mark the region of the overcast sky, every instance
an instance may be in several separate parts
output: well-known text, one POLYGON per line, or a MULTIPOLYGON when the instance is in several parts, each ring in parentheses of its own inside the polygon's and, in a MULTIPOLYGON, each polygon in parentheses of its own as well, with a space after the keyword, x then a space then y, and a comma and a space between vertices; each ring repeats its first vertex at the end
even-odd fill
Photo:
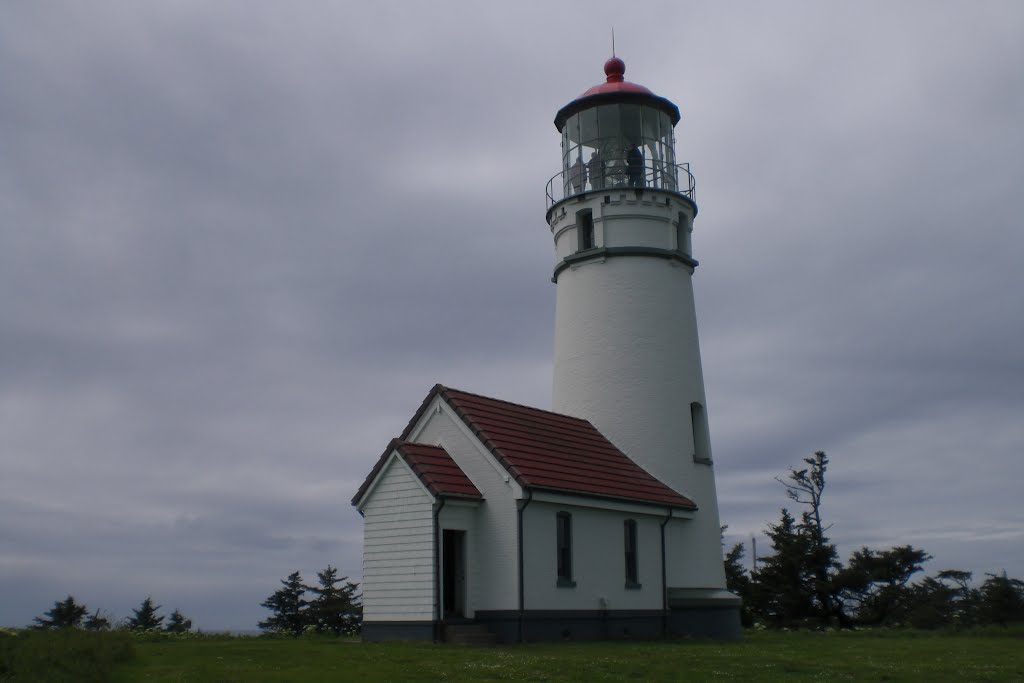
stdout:
POLYGON ((552 240, 544 219, 544 185, 561 163, 554 112, 602 78, 613 24, 626 75, 680 106, 676 151, 696 175, 695 286, 721 513, 732 543, 762 532, 787 501, 775 478, 818 448, 832 456, 824 509, 843 557, 858 547, 911 543, 934 555, 927 571, 954 568, 1024 577, 1024 278, 1020 199, 1024 176, 1024 2, 551 3, 137 2, 9 2, 0 5, 0 625, 24 625, 67 594, 121 619, 150 594, 168 612, 178 607, 202 629, 252 629, 267 613, 258 605, 296 568, 310 580, 329 563, 359 581, 362 528, 349 500, 375 460, 436 382, 538 407, 550 406, 554 301, 552 240))

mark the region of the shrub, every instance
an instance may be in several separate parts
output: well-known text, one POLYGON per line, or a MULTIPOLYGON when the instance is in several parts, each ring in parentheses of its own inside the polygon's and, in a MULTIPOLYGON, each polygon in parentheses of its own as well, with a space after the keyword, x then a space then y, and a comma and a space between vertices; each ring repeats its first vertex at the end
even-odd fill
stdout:
POLYGON ((128 635, 123 633, 87 631, 73 628, 65 628, 60 630, 0 632, 0 679, 7 683, 25 682, 42 683, 73 682, 90 683, 108 680, 113 665, 134 658, 134 648, 128 635))

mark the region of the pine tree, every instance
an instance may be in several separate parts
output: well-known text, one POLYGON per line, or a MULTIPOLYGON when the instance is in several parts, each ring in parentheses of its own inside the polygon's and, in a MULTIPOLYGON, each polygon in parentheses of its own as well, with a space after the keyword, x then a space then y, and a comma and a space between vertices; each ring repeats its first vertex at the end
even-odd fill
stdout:
POLYGON ((1009 578, 1004 570, 1000 575, 986 573, 987 578, 979 589, 979 610, 982 623, 1005 626, 1012 622, 1024 622, 1024 581, 1013 578, 1009 578))
POLYGON ((813 542, 810 536, 800 528, 788 510, 783 507, 779 524, 769 525, 767 533, 774 551, 772 555, 759 559, 757 568, 752 574, 751 600, 753 611, 761 617, 777 625, 797 625, 802 621, 814 616, 814 577, 812 565, 809 558, 813 552, 813 542))
POLYGON ((272 612, 272 616, 265 620, 258 623, 259 629, 286 633, 297 636, 302 634, 307 624, 307 601, 303 599, 306 589, 303 584, 300 572, 296 571, 281 581, 283 587, 272 594, 260 605, 272 612))
POLYGON ((83 625, 86 630, 101 631, 110 630, 111 626, 111 622, 109 618, 98 609, 87 617, 83 625))
POLYGON ((725 554, 724 563, 727 589, 741 598, 742 602, 740 614, 742 626, 752 626, 753 621, 750 609, 751 593, 751 579, 741 561, 744 555, 744 544, 737 543, 725 554))
POLYGON ((799 531, 810 538, 810 547, 804 559, 812 579, 809 587, 816 615, 826 621, 836 617, 842 624, 846 621, 841 602, 836 596, 833 584, 835 572, 840 566, 836 549, 824 533, 832 526, 823 524, 821 513, 823 493, 826 485, 825 474, 829 460, 825 451, 816 451, 812 456, 802 460, 808 467, 801 470, 791 469, 786 480, 776 478, 786 489, 787 496, 792 500, 809 508, 801 516, 799 531))
POLYGON ((977 623, 978 600, 979 592, 969 586, 973 573, 959 570, 944 570, 937 573, 935 577, 925 577, 921 582, 909 587, 911 595, 907 619, 908 623, 915 628, 930 629, 952 626, 958 628, 972 626, 977 623))
POLYGON ((143 602, 138 609, 133 609, 134 616, 129 618, 127 621, 128 628, 134 630, 159 630, 165 617, 156 615, 161 606, 154 604, 150 595, 143 602))
POLYGON ((742 559, 745 553, 745 551, 743 543, 736 543, 725 555, 724 562, 726 581, 726 588, 731 592, 742 597, 748 590, 750 580, 742 563, 742 559))
POLYGON ((908 583, 912 575, 922 570, 922 564, 932 558, 927 553, 909 545, 878 551, 863 547, 852 554, 846 566, 837 573, 833 582, 837 594, 854 610, 852 615, 859 624, 874 625, 900 625, 908 620, 918 597, 908 583))
POLYGON ((33 628, 44 629, 78 628, 88 612, 87 606, 78 604, 72 596, 68 595, 64 601, 55 601, 53 608, 44 613, 44 617, 34 617, 36 624, 33 628))
POLYGON ((175 609, 168 619, 168 622, 164 630, 171 633, 185 633, 191 630, 192 626, 191 620, 186 618, 178 609, 175 609))
POLYGON ((318 573, 318 586, 305 587, 316 596, 309 603, 307 622, 315 625, 317 632, 330 632, 336 635, 358 632, 361 619, 361 608, 357 591, 358 585, 348 581, 346 577, 338 578, 337 569, 329 565, 326 569, 318 573), (337 586, 344 582, 344 587, 337 586))

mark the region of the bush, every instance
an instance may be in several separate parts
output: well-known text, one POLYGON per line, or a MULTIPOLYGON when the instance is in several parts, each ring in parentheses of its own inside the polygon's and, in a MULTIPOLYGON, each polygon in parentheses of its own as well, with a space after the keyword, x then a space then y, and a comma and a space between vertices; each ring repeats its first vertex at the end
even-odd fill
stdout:
POLYGON ((75 682, 87 683, 107 681, 114 665, 132 659, 134 655, 134 649, 128 634, 121 633, 88 631, 72 628, 44 631, 0 631, 0 679, 6 683, 30 682, 39 683, 75 682))

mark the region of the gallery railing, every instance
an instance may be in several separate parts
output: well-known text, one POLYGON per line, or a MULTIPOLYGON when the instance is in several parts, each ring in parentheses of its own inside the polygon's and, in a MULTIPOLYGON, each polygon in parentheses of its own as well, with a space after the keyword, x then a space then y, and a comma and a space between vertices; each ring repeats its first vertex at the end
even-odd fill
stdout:
POLYGON ((547 209, 565 199, 585 192, 617 188, 647 188, 665 190, 678 193, 695 202, 695 182, 688 163, 673 165, 645 160, 643 164, 627 165, 624 161, 608 162, 598 165, 593 164, 573 166, 554 175, 548 182, 546 188, 547 209))

